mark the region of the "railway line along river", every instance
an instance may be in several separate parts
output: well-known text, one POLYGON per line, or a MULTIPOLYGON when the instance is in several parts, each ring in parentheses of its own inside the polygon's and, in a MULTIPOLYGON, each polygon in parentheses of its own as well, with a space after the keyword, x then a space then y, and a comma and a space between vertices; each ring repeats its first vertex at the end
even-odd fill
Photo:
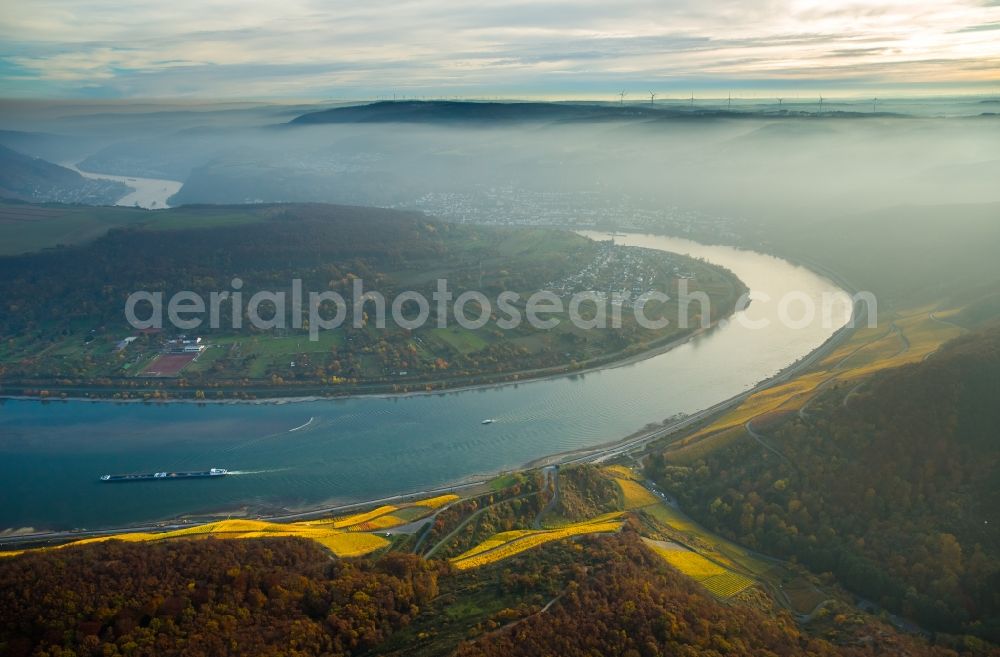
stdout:
POLYGON ((121 404, 83 401, 53 402, 6 400, 0 407, 0 530, 32 527, 38 530, 93 529, 172 519, 182 515, 237 512, 274 513, 377 498, 430 489, 522 465, 546 455, 608 443, 679 413, 692 414, 747 390, 820 347, 850 316, 845 306, 831 325, 824 326, 821 313, 797 328, 780 323, 777 300, 790 293, 813 300, 818 309, 823 295, 840 291, 836 284, 808 269, 766 254, 660 236, 632 234, 615 237, 620 242, 692 255, 730 269, 751 289, 754 302, 744 312, 748 321, 729 321, 671 350, 639 361, 582 374, 523 383, 437 394, 261 404, 121 404), (234 474, 221 478, 111 485, 98 482, 104 473, 208 470, 213 467, 227 468, 234 474), (769 321, 768 328, 749 328, 751 322, 769 321))

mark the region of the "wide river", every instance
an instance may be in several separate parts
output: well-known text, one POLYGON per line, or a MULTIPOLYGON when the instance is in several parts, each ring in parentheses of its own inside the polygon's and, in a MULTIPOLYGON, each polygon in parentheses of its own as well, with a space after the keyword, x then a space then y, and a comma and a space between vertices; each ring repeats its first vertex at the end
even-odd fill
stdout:
POLYGON ((738 320, 712 330, 672 350, 634 363, 574 376, 442 394, 250 405, 132 404, 75 401, 47 403, 8 400, 0 406, 0 529, 32 527, 39 529, 102 528, 211 512, 308 508, 424 490, 523 465, 546 455, 607 443, 681 412, 691 414, 746 390, 814 350, 849 318, 845 307, 833 326, 823 326, 821 314, 801 329, 780 324, 777 300, 787 293, 806 294, 819 307, 823 294, 840 291, 835 284, 807 269, 765 254, 659 236, 625 235, 618 242, 688 254, 728 268, 744 281, 757 298, 746 311, 747 319, 770 321, 768 328, 754 330, 738 320), (204 469, 221 466, 239 473, 222 479, 111 485, 97 482, 100 474, 204 469), (494 425, 481 425, 483 418, 496 418, 494 425))

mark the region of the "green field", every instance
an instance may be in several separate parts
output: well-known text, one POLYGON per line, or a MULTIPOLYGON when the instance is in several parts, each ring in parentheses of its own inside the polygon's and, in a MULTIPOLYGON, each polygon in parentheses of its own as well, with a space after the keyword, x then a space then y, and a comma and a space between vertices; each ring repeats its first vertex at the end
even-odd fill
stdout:
POLYGON ((428 332, 430 337, 447 345, 460 353, 465 354, 471 353, 477 351, 486 347, 490 342, 484 338, 482 334, 477 332, 466 329, 459 326, 453 326, 448 328, 436 329, 432 329, 428 332))

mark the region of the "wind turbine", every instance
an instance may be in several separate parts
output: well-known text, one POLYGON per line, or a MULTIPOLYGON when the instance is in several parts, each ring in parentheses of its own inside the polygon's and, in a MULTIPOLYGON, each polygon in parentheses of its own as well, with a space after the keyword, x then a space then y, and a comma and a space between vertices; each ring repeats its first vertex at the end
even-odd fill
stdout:
POLYGON ((652 106, 655 102, 656 93, 652 91, 649 92, 650 96, 650 103, 652 106))
POLYGON ((878 100, 878 98, 876 97, 874 98, 873 99, 873 113, 875 113, 878 100))
POLYGON ((628 93, 623 90, 618 94, 620 98, 620 103, 622 106, 624 102, 624 98, 627 94, 628 93))
POLYGON ((781 108, 783 100, 783 98, 778 98, 779 108, 781 108))
POLYGON ((727 109, 730 110, 731 110, 732 98, 731 92, 729 92, 727 109))
POLYGON ((694 94, 692 90, 690 98, 690 103, 691 107, 693 107, 694 101, 694 94))
POLYGON ((823 94, 820 94, 819 99, 819 113, 821 114, 823 110, 823 105, 824 99, 822 95, 823 94))

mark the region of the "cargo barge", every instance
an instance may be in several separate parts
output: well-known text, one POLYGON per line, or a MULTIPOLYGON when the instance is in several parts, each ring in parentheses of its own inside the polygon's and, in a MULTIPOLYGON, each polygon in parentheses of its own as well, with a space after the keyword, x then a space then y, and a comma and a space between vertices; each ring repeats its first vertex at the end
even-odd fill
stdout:
POLYGON ((162 472, 138 474, 105 474, 100 477, 100 481, 112 483, 121 482, 150 481, 172 480, 179 479, 214 478, 222 477, 228 474, 228 470, 221 468, 213 468, 207 471, 185 472, 162 472))

